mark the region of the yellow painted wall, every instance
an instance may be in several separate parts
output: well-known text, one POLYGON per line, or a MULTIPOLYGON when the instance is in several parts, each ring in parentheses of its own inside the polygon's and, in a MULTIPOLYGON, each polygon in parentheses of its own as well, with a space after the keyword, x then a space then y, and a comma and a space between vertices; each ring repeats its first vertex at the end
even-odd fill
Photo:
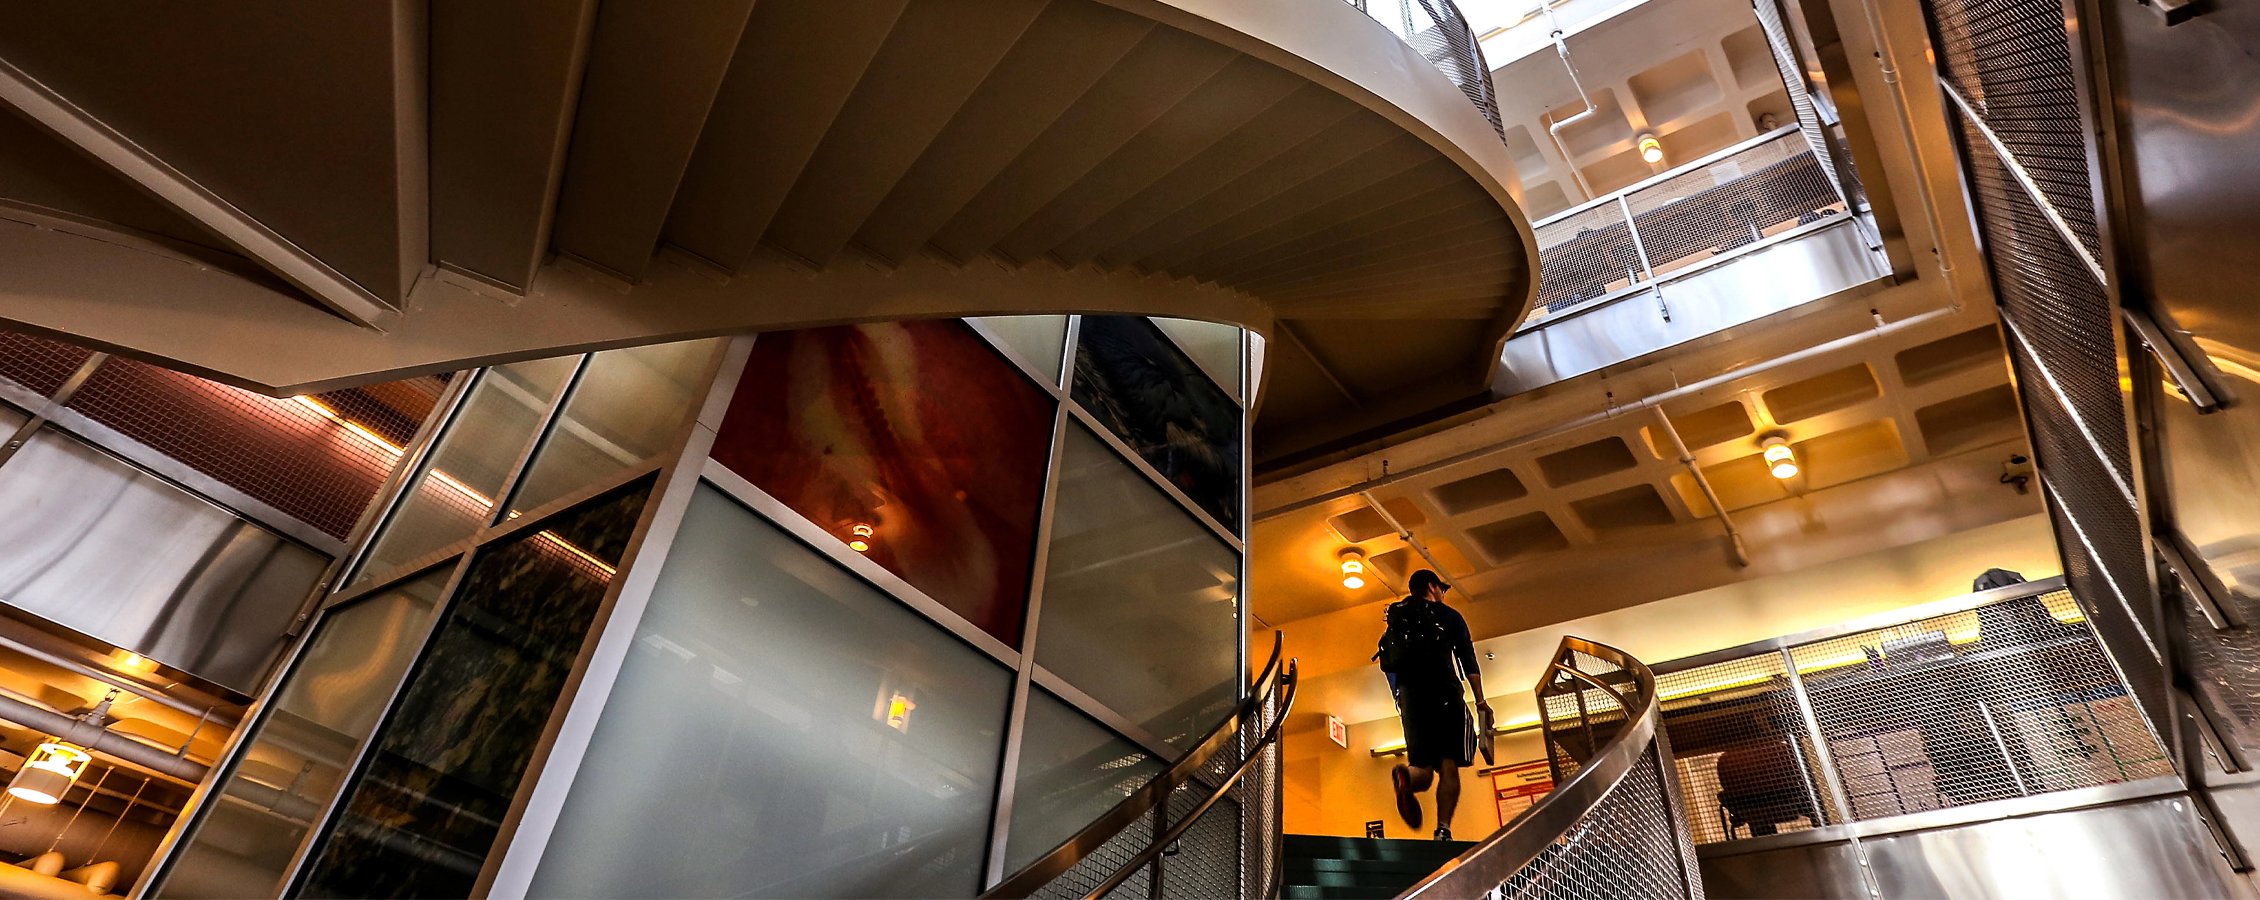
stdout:
MULTIPOLYGON (((2060 574, 2045 516, 2032 516, 1796 572, 1723 586, 1477 643, 1478 651, 1493 657, 1483 663, 1487 689, 1502 724, 1536 717, 1530 689, 1563 635, 1574 635, 1616 646, 1643 660, 1659 662, 1877 615, 1967 593, 1972 579, 1987 567, 2010 568, 2036 580, 2060 574)), ((1349 725, 1349 748, 1336 748, 1321 727, 1287 734, 1285 831, 1362 837, 1364 821, 1379 818, 1389 822, 1389 837, 1412 836, 1395 817, 1386 772, 1399 758, 1373 759, 1369 750, 1401 740, 1402 731, 1393 715, 1349 725)), ((1369 693, 1383 680, 1378 670, 1370 666, 1312 679, 1298 699, 1298 713, 1322 723, 1334 697, 1369 693)), ((1487 790, 1466 784, 1454 836, 1477 839, 1498 825, 1487 790)), ((1499 763, 1542 758, 1535 731, 1500 738, 1499 763)))

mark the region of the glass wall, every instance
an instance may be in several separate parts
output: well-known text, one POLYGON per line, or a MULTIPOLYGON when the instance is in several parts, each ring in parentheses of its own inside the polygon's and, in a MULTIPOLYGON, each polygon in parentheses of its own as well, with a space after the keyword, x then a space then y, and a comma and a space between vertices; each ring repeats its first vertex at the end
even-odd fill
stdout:
POLYGON ((1011 671, 825 559, 718 490, 707 486, 693 499, 613 692, 532 892, 544 896, 671 897, 720 896, 967 896, 978 890, 1012 683, 1011 671), (667 824, 623 829, 623 813, 664 810, 667 824))
MULTIPOLYGON (((849 326, 758 336, 716 435, 706 476, 693 490, 639 620, 613 622, 623 654, 616 678, 584 689, 576 704, 602 704, 574 770, 544 775, 561 792, 553 827, 537 846, 519 842, 505 870, 529 854, 528 874, 494 888, 540 896, 970 896, 1039 858, 1144 784, 1229 713, 1242 687, 1240 596, 1244 333, 1218 348, 1213 327, 1181 322, 1171 332, 1136 318, 1030 317, 849 326), (651 822, 656 808, 684 826, 623 830, 622 822, 651 822)), ((1222 804, 1202 835, 1238 835, 1237 807, 1222 804)), ((1237 846, 1227 839, 1220 871, 1235 870, 1237 846)))
POLYGON ((336 896, 461 896, 471 893, 542 751, 561 699, 584 665, 584 649, 629 560, 659 473, 677 460, 726 341, 712 340, 521 363, 462 375, 460 394, 426 447, 395 447, 396 455, 421 461, 365 544, 355 581, 323 601, 298 660, 255 709, 250 731, 201 802, 148 891, 154 897, 268 896, 285 891, 336 896), (586 497, 535 522, 497 512, 495 498, 538 496, 528 510, 586 497))
MULTIPOLYGON (((1240 690, 1245 334, 1220 342, 1216 326, 1116 318, 1032 317, 851 326, 753 337, 720 421, 694 422, 722 359, 723 341, 628 349, 473 372, 409 478, 361 555, 353 583, 325 601, 299 662, 271 693, 226 780, 200 808, 152 895, 192 897, 290 890, 310 895, 823 896, 972 895, 1046 852, 1149 779, 1228 713, 1240 690), (666 537, 638 550, 643 528, 666 537)), ((1235 807, 1225 806, 1203 829, 1237 834, 1235 807)))

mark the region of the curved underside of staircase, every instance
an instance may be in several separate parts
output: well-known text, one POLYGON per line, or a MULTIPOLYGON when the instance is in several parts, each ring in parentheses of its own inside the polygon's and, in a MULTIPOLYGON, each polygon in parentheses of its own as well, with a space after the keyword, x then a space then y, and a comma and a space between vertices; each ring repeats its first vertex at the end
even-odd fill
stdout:
POLYGON ((280 14, 254 4, 205 7, 123 0, 24 7, 1 35, 0 150, 0 321, 279 394, 580 350, 736 332, 882 319, 1033 312, 1139 313, 1240 323, 1269 337, 1267 417, 1325 416, 1415 387, 1448 392, 1478 388, 1532 297, 1534 247, 1503 146, 1475 107, 1410 45, 1340 0, 719 0, 698 4, 512 0, 466 4, 321 2, 280 14))

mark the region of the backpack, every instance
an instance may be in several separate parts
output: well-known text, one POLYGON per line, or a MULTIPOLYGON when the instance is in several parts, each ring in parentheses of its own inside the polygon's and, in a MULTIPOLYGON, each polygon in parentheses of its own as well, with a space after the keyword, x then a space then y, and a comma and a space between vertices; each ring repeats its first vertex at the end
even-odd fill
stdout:
POLYGON ((1399 673, 1404 665, 1424 644, 1441 640, 1440 629, 1433 614, 1424 622, 1402 621, 1411 617, 1408 607, 1393 605, 1386 616, 1386 627, 1373 657, 1384 673, 1393 676, 1399 673), (1408 610, 1403 614, 1397 614, 1399 609, 1408 610))

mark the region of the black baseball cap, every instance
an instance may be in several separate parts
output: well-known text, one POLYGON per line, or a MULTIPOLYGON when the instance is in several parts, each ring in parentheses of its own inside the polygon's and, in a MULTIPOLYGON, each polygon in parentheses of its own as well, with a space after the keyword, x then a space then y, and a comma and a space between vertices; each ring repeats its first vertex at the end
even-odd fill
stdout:
POLYGON ((1411 577, 1409 582, 1411 593, 1417 596, 1424 594, 1427 588, 1432 585, 1442 587, 1447 593, 1451 589, 1450 585, 1442 580, 1434 571, 1427 569, 1417 570, 1411 577))

